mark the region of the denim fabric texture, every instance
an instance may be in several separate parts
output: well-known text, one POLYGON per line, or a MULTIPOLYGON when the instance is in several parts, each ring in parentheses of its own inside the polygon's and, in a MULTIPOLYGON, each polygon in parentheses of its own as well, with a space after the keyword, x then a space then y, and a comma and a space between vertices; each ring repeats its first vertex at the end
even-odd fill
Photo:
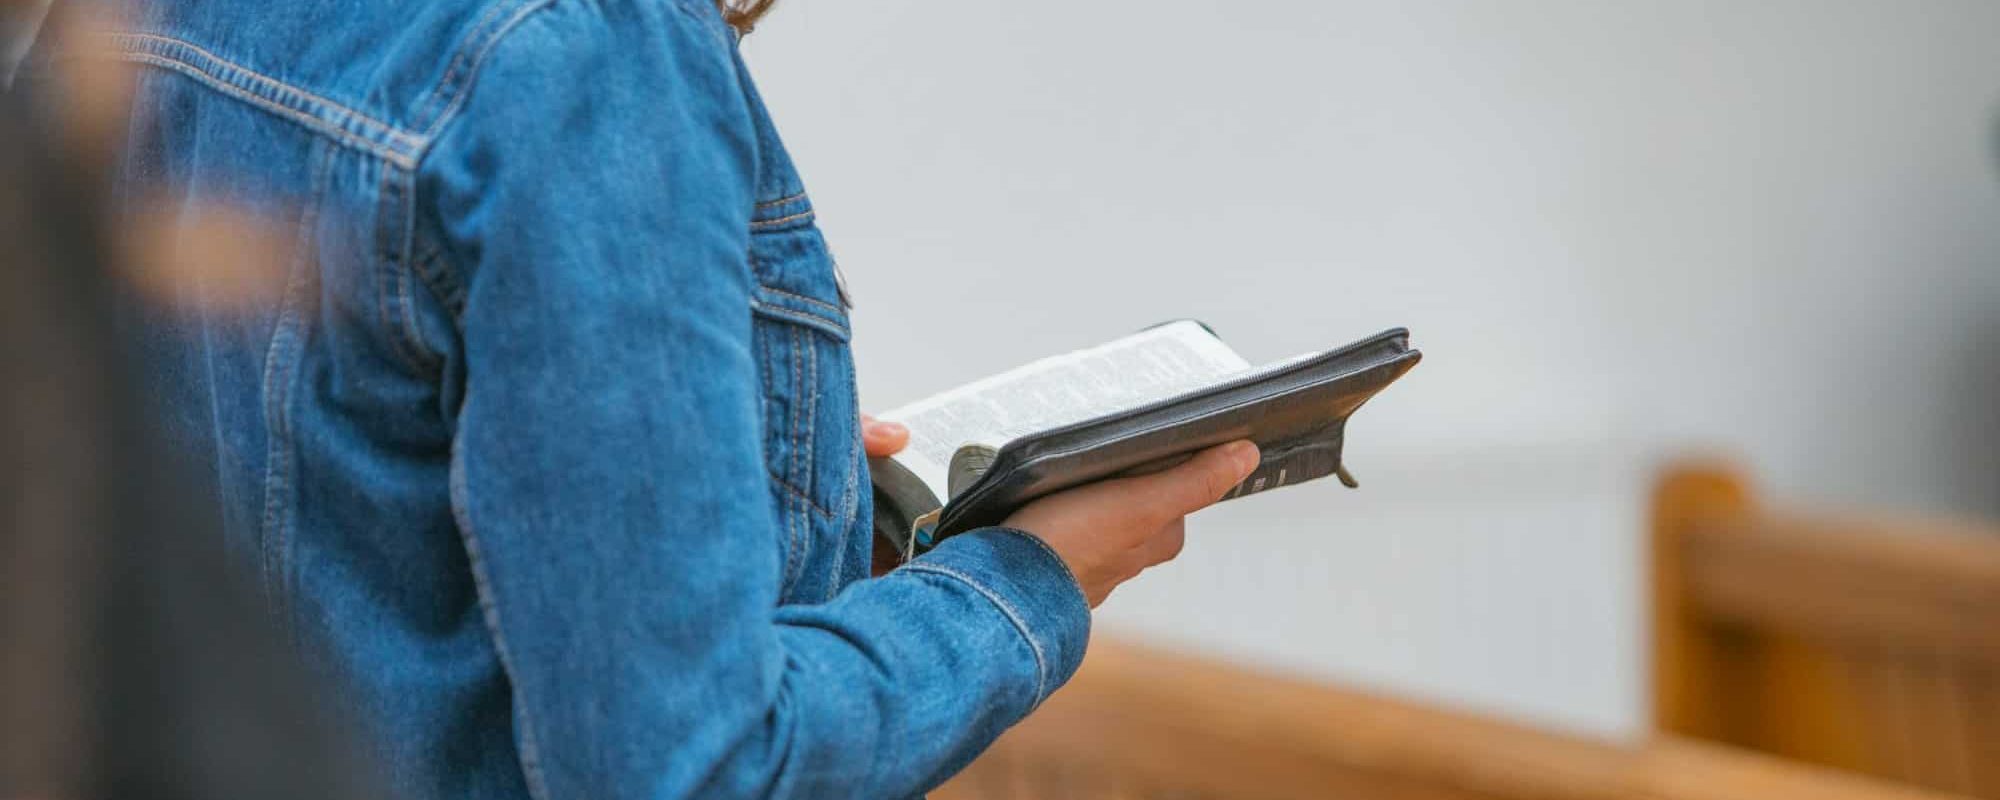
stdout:
MULTIPOLYGON (((227 544, 256 564, 272 610, 328 678, 330 699, 361 724, 388 783, 410 798, 912 797, 940 783, 1068 679, 1085 651, 1090 615, 1074 577, 1039 539, 997 527, 962 536, 880 579, 869 579, 870 486, 859 438, 848 309, 810 203, 743 67, 734 36, 708 0, 149 0, 124 9, 122 27, 34 57, 29 80, 70 58, 109 58, 137 65, 137 107, 117 176, 119 202, 169 208, 189 221, 225 203, 295 235, 276 298, 247 310, 143 313, 145 360, 159 377, 156 405, 175 437, 217 481, 227 544)), ((197 302, 217 288, 190 282, 176 289, 197 302)))

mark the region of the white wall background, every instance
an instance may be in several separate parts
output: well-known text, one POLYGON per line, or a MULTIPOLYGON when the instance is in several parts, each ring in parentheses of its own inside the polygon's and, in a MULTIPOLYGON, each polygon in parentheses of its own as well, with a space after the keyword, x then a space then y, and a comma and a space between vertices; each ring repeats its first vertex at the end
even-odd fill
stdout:
POLYGON ((1353 424, 1348 459, 1364 490, 1323 482, 1235 503, 1199 517, 1184 558, 1120 590, 1099 625, 1314 675, 1591 731, 1625 735, 1644 727, 1640 530, 1648 471, 1668 454, 1699 447, 1742 457, 1779 497, 1825 502, 2000 515, 2000 4, 1989 0, 1608 1, 1334 0, 1059 2, 1052 0, 786 0, 746 47, 854 287, 865 403, 880 409, 1039 355, 1097 342, 1167 317, 1200 316, 1255 361, 1328 346, 1392 325, 1411 326, 1428 360, 1353 424))

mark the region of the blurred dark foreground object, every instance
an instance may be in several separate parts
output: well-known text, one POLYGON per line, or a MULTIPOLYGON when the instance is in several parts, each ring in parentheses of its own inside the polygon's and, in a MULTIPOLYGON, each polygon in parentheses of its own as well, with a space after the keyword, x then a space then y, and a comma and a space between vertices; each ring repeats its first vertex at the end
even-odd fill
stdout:
POLYGON ((177 470, 136 407, 143 387, 132 371, 113 321, 123 294, 94 191, 99 167, 32 124, 25 97, 0 93, 0 378, 0 587, 0 798, 373 798, 358 760, 327 717, 311 707, 315 690, 228 563, 193 470, 177 470))

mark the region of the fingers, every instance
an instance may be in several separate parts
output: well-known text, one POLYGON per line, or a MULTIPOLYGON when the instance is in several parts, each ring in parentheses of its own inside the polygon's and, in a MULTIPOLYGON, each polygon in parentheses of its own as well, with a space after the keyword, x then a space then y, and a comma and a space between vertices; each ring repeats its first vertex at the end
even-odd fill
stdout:
POLYGON ((1163 472, 1132 479, 1146 498, 1147 510, 1161 520, 1175 519, 1206 507, 1218 501, 1251 473, 1259 463, 1260 455, 1255 444, 1246 440, 1228 443, 1200 452, 1187 462, 1163 472))
POLYGON ((1239 441, 1205 450, 1176 466, 1155 473, 1104 481, 1042 497, 1009 515, 1002 525, 1026 531, 1045 541, 1072 570, 1093 608, 1121 584, 1145 569, 1177 557, 1185 545, 1185 516, 1219 500, 1257 468, 1261 454, 1253 442, 1239 441))
POLYGON ((910 435, 909 430, 899 423, 879 421, 864 413, 861 418, 862 435, 865 453, 870 457, 884 457, 894 455, 907 447, 910 435))
POLYGON ((1174 559, 1182 552, 1186 541, 1185 519, 1177 517, 1159 528, 1136 546, 1119 557, 1115 580, 1111 581, 1090 603, 1093 608, 1110 594, 1116 587, 1137 576, 1148 569, 1174 559))
POLYGON ((1138 569, 1148 568, 1171 560, 1179 556, 1185 546, 1186 536, 1185 517, 1180 517, 1169 522, 1138 548, 1135 554, 1139 562, 1138 569))

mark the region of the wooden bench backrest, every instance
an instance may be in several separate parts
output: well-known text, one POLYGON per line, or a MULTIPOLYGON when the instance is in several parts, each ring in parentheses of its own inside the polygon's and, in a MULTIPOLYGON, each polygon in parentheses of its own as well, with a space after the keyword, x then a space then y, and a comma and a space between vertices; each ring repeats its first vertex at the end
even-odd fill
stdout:
POLYGON ((1661 730, 1974 796, 2000 798, 2000 532, 1929 522, 1814 517, 1760 509, 1744 480, 1724 468, 1681 467, 1665 474, 1654 496, 1652 527, 1655 726, 1661 730))
POLYGON ((1632 747, 1571 736, 1342 689, 1280 678, 1218 663, 1099 640, 1075 680, 952 782, 933 795, 933 800, 1319 800, 1336 797, 1360 800, 1687 800, 1917 800, 1938 795, 1704 743, 1667 739, 1632 747))

